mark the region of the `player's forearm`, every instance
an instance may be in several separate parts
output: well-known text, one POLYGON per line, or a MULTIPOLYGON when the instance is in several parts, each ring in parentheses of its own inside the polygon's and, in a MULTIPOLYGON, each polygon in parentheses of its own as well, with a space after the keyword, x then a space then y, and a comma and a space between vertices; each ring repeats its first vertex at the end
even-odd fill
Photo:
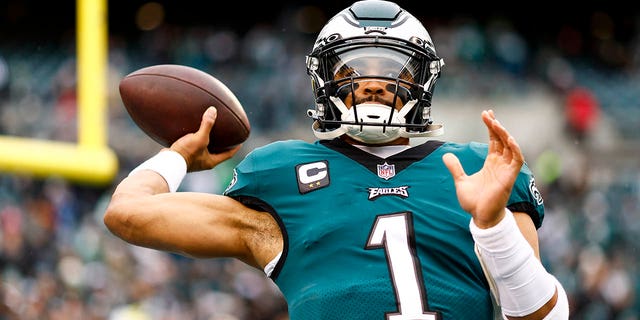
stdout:
POLYGON ((510 319, 546 319, 553 320, 568 319, 568 308, 566 297, 561 285, 554 276, 548 273, 535 254, 531 245, 525 238, 518 227, 512 213, 506 210, 504 219, 492 228, 480 229, 472 222, 470 226, 471 232, 476 243, 476 251, 490 282, 492 289, 497 296, 497 302, 501 305, 503 313, 510 319))
POLYGON ((125 178, 116 188, 112 196, 125 197, 131 196, 138 197, 170 192, 168 184, 163 177, 156 172, 149 170, 142 170, 125 178))

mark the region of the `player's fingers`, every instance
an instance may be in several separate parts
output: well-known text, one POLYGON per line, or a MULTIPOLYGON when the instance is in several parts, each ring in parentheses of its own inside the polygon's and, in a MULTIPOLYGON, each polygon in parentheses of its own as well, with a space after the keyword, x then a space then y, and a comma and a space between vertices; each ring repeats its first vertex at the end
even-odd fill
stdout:
POLYGON ((492 129, 496 138, 497 141, 499 141, 502 148, 507 148, 509 147, 508 142, 509 138, 512 138, 510 134, 504 126, 496 119, 493 124, 492 129))
POLYGON ((495 148, 496 152, 501 154, 504 153, 506 144, 506 140, 502 139, 505 138, 500 134, 501 128, 503 128, 501 123, 497 119, 493 119, 492 125, 491 129, 494 135, 494 140, 495 148))
POLYGON ((209 134, 216 120, 217 116, 217 110, 214 106, 209 106, 205 111, 202 117, 200 127, 197 133, 198 135, 203 136, 209 137, 209 134))
POLYGON ((524 162, 524 157, 518 144, 515 139, 507 130, 501 123, 497 123, 495 127, 495 132, 497 137, 501 140, 504 147, 503 156, 506 161, 510 161, 515 160, 520 164, 524 162))
POLYGON ((493 110, 485 110, 482 114, 482 119, 486 126, 488 131, 489 139, 489 151, 490 153, 494 152, 501 153, 503 152, 504 144, 500 137, 497 133, 495 129, 496 124, 499 125, 498 121, 495 117, 493 110))
POLYGON ((239 145, 231 149, 220 153, 212 154, 211 155, 211 156, 213 160, 216 164, 224 161, 231 158, 232 157, 239 151, 242 146, 243 145, 239 145))
POLYGON ((458 158, 454 154, 450 153, 446 153, 442 158, 445 165, 447 167, 453 178, 455 182, 456 181, 466 176, 466 174, 458 158))
POLYGON ((517 161, 521 166, 524 162, 524 156, 519 145, 515 139, 514 137, 510 136, 508 142, 508 144, 512 154, 513 160, 517 161))
POLYGON ((495 117, 491 115, 494 113, 490 112, 491 111, 484 110, 481 114, 482 119, 485 124, 486 128, 487 127, 490 138, 491 138, 492 134, 492 132, 491 128, 493 120, 495 120, 495 117))

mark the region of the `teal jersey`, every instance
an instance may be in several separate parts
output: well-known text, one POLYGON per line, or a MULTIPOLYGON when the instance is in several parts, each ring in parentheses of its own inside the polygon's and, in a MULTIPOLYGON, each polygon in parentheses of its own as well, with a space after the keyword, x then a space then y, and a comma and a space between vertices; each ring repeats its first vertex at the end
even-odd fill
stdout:
MULTIPOLYGON (((225 193, 250 207, 271 213, 280 225, 284 239, 283 253, 271 276, 283 294, 288 304, 290 318, 294 320, 363 319, 423 320, 432 319, 493 319, 493 308, 489 286, 474 250, 474 242, 469 231, 470 214, 462 210, 458 202, 452 178, 441 158, 447 152, 456 153, 468 175, 482 168, 487 151, 486 144, 474 143, 464 144, 430 141, 385 159, 377 157, 337 139, 312 143, 295 140, 276 142, 254 150, 234 169, 234 176, 225 193)), ((514 186, 508 205, 511 210, 529 213, 538 228, 545 214, 542 199, 536 188, 532 174, 525 164, 514 186)))

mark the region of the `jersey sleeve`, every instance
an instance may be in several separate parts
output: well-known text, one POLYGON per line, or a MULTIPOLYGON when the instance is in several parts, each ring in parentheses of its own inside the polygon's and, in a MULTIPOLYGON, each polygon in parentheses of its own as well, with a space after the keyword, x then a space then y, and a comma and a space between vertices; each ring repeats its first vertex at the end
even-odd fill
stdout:
POLYGON ((282 154, 295 154, 301 143, 296 141, 276 142, 253 150, 234 168, 232 179, 223 194, 232 198, 255 210, 274 213, 273 207, 274 203, 289 200, 288 195, 296 194, 297 188, 295 172, 291 165, 291 157, 283 157, 282 154))
POLYGON ((521 167, 522 168, 514 185, 507 206, 512 212, 523 212, 528 214, 532 219, 536 228, 540 228, 544 218, 544 204, 542 195, 536 185, 534 176, 526 163, 521 167))
POLYGON ((267 206, 261 199, 257 198, 259 187, 259 172, 255 167, 256 158, 255 157, 254 152, 247 155, 233 170, 232 178, 223 194, 232 198, 242 203, 246 206, 261 211, 269 211, 267 206))
POLYGON ((224 195, 232 197, 235 195, 238 195, 242 193, 255 193, 253 181, 255 180, 255 172, 253 169, 253 158, 252 153, 249 153, 233 170, 232 178, 227 187, 223 193, 224 195))

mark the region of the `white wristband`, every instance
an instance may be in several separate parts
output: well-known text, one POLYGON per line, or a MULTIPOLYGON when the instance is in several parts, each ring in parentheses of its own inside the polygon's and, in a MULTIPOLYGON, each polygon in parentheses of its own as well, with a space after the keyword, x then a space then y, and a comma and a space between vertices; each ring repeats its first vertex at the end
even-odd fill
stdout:
POLYGON ((520 231, 511 211, 505 209, 506 213, 504 218, 495 226, 485 229, 481 229, 475 225, 472 218, 469 227, 476 245, 476 252, 486 272, 491 277, 490 281, 497 291, 496 299, 501 306, 504 314, 511 316, 523 316, 533 313, 551 299, 556 291, 556 282, 555 277, 547 272, 544 267, 534 254, 533 250, 520 231))
POLYGON ((187 172, 187 165, 185 160, 178 152, 171 150, 163 150, 158 153, 135 168, 129 173, 129 176, 141 170, 151 170, 161 175, 167 183, 169 188, 170 192, 176 192, 187 172))

